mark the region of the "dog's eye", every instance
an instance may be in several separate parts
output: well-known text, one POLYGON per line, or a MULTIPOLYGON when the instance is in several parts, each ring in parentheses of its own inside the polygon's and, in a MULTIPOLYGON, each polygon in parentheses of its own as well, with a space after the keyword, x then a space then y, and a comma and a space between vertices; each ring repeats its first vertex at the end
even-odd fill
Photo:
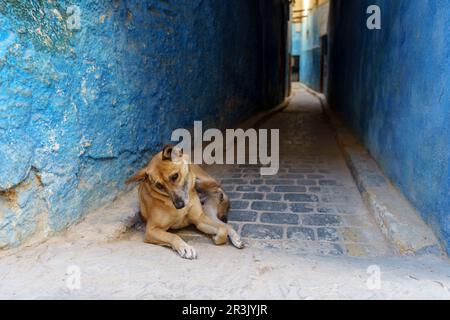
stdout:
POLYGON ((170 178, 172 182, 174 182, 178 179, 179 175, 180 174, 177 173, 173 174, 170 178))
POLYGON ((156 188, 157 188, 161 190, 164 188, 162 184, 158 182, 155 184, 156 188))

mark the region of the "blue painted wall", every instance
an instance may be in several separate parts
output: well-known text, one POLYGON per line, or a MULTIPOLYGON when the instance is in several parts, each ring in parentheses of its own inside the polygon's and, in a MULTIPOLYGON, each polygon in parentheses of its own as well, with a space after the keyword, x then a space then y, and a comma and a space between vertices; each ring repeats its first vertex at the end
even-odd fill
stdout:
POLYGON ((301 53, 301 32, 299 32, 297 31, 299 26, 302 25, 299 23, 293 23, 292 26, 292 55, 300 55, 301 53))
POLYGON ((261 69, 261 64, 277 63, 275 52, 279 52, 278 34, 271 28, 280 27, 281 0, 233 0, 221 1, 183 0, 159 1, 155 0, 101 1, 92 0, 54 1, 33 0, 25 1, 0 0, 0 248, 18 245, 33 234, 48 235, 64 229, 80 219, 88 212, 111 200, 124 189, 123 180, 147 161, 149 156, 169 140, 172 129, 192 126, 194 120, 203 120, 205 126, 224 127, 246 118, 265 101, 276 103, 283 99, 283 92, 273 68, 261 69), (66 11, 70 5, 77 5, 81 11, 81 29, 72 31, 66 23, 74 16, 66 11), (272 25, 262 28, 269 20, 272 25), (265 57, 276 58, 269 62, 265 57))
POLYGON ((334 0, 331 4, 330 39, 330 72, 328 98, 331 105, 339 111, 365 144, 387 174, 417 209, 425 221, 431 225, 450 254, 450 26, 450 2, 446 0, 334 0), (367 7, 373 4, 379 5, 382 13, 382 30, 371 31, 366 28, 367 7))
POLYGON ((323 15, 325 11, 325 4, 309 12, 308 17, 304 19, 299 33, 296 30, 296 24, 294 24, 292 33, 293 53, 295 55, 300 55, 300 81, 310 87, 317 91, 320 91, 321 59, 321 36, 319 18, 320 20, 320 15, 323 15))

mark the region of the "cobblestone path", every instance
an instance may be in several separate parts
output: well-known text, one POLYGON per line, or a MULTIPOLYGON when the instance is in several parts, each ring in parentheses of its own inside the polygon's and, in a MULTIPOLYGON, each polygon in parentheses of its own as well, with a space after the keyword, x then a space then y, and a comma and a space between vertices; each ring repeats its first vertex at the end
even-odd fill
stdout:
POLYGON ((312 252, 322 254, 360 256, 368 255, 372 256, 388 254, 390 250, 381 233, 364 205, 360 194, 335 140, 332 129, 322 111, 318 99, 301 88, 296 88, 295 95, 287 108, 273 116, 259 127, 270 129, 280 129, 280 169, 276 176, 260 176, 259 166, 243 165, 231 166, 215 172, 232 200, 229 222, 238 230, 241 235, 253 244, 274 248, 280 248, 308 253, 312 252))

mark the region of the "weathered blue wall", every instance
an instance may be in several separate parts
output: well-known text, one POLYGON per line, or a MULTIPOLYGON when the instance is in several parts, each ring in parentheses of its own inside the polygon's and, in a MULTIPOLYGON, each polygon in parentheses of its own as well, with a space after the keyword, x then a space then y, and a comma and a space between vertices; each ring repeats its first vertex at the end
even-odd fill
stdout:
POLYGON ((292 45, 292 55, 300 55, 301 53, 301 47, 300 39, 301 41, 300 32, 297 31, 300 24, 301 23, 293 23, 292 26, 292 35, 291 33, 292 39, 291 41, 292 45))
POLYGON ((309 12, 308 17, 302 21, 300 32, 296 32, 296 28, 294 24, 292 36, 293 51, 295 55, 300 55, 300 81, 315 90, 320 91, 321 63, 321 55, 322 51, 321 44, 321 23, 324 15, 328 16, 328 4, 313 8, 315 9, 309 12))
POLYGON ((107 1, 93 0, 51 1, 39 0, 23 1, 0 0, 0 247, 15 246, 37 232, 48 234, 62 230, 80 219, 83 215, 110 200, 124 189, 123 181, 168 140, 173 129, 192 126, 194 120, 203 120, 205 125, 226 126, 248 117, 264 101, 279 102, 283 97, 273 70, 260 68, 266 56, 274 57, 273 50, 279 50, 275 33, 264 34, 261 26, 269 20, 274 27, 280 24, 280 0, 227 0, 107 1), (67 23, 73 16, 66 12, 69 5, 77 5, 81 11, 81 29, 69 30, 67 23))
POLYGON ((330 39, 330 72, 328 98, 331 105, 339 111, 365 144, 387 174, 422 215, 423 219, 431 225, 450 253, 450 30, 450 2, 446 0, 333 0, 331 6, 330 39), (382 13, 382 30, 369 31, 366 27, 367 7, 373 4, 379 5, 382 13))

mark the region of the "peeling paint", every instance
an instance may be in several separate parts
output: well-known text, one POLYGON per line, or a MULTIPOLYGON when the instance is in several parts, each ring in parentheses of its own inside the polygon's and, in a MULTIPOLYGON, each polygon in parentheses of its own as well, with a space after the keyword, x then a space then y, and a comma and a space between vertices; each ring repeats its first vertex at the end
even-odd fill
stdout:
POLYGON ((13 207, 6 196, 0 198, 0 247, 16 246, 34 234, 50 234, 63 230, 83 218, 85 214, 109 201, 125 190, 124 180, 147 161, 149 156, 169 140, 172 130, 181 127, 190 127, 195 120, 203 120, 205 126, 226 127, 246 118, 266 101, 275 106, 283 97, 282 89, 272 84, 277 82, 278 70, 262 60, 263 56, 278 58, 277 34, 281 15, 281 2, 277 0, 236 0, 224 2, 193 0, 159 1, 155 0, 107 1, 78 0, 72 1, 18 1, 0 0, 0 126, 0 193, 15 188, 18 206, 13 207), (77 5, 82 13, 80 30, 72 31, 67 28, 67 7, 77 5), (271 20, 273 30, 263 40, 262 25, 271 20), (263 64, 269 66, 261 70, 263 64))
POLYGON ((33 42, 35 47, 41 50, 48 50, 65 51, 69 45, 69 39, 73 33, 67 27, 65 23, 66 18, 65 13, 64 6, 55 1, 33 0, 23 1, 25 0, 0 0, 0 14, 5 16, 12 17, 14 27, 19 30, 21 34, 26 34, 33 42))

